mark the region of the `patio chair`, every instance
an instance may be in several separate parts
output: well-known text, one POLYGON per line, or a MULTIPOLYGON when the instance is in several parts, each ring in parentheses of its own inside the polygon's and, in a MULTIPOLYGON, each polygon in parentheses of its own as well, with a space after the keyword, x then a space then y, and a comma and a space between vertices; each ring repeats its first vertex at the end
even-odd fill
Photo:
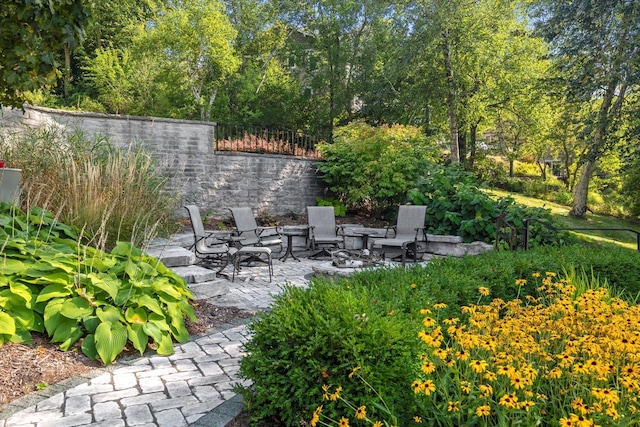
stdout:
POLYGON ((251 207, 240 207, 238 208, 230 208, 231 213, 235 224, 235 228, 233 234, 238 237, 237 243, 241 246, 248 246, 267 247, 278 246, 280 251, 282 251, 282 240, 277 227, 262 227, 258 226, 251 207))
POLYGON ((344 247, 344 234, 342 226, 336 226, 335 215, 333 206, 307 206, 308 221, 309 229, 309 238, 312 250, 316 250, 318 247, 322 247, 320 251, 309 256, 309 258, 317 258, 321 256, 332 256, 327 247, 334 247, 339 248, 341 242, 344 247))
POLYGON ((381 248, 389 247, 394 248, 400 248, 401 252, 401 260, 403 267, 405 264, 408 250, 412 253, 414 262, 417 261, 418 252, 424 252, 426 248, 427 238, 425 227, 426 206, 417 206, 401 205, 398 210, 398 216, 396 225, 386 228, 385 238, 374 240, 373 246, 381 248))
POLYGON ((271 247, 278 246, 280 251, 282 251, 282 240, 277 227, 262 227, 258 226, 251 207, 240 207, 238 208, 230 208, 231 213, 234 221, 235 227, 231 238, 239 248, 234 260, 234 280, 236 271, 239 271, 241 266, 250 266, 255 262, 267 263, 269 270, 269 281, 271 281, 273 269, 272 264, 271 247))
POLYGON ((194 235, 194 243, 189 249, 193 249, 195 256, 205 268, 211 265, 222 265, 216 272, 218 275, 227 265, 233 261, 235 255, 239 250, 229 246, 227 242, 212 236, 212 232, 206 232, 204 228, 199 209, 194 205, 186 205, 185 208, 188 212, 194 235))

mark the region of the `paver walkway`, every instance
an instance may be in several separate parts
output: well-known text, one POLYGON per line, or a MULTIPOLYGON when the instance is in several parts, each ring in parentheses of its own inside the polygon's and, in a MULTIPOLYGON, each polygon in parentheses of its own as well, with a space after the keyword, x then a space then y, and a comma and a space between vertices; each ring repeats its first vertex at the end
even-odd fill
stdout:
MULTIPOLYGON (((91 375, 77 378, 70 382, 52 386, 37 394, 28 396, 13 403, 0 416, 0 427, 151 426, 179 427, 191 424, 234 396, 233 385, 239 382, 237 374, 247 336, 246 325, 229 326, 175 347, 175 354, 170 356, 151 356, 120 362, 91 375)), ((210 298, 208 302, 221 306, 232 306, 254 311, 266 309, 285 282, 298 286, 307 286, 306 276, 312 272, 312 262, 304 258, 299 262, 289 260, 285 263, 273 260, 274 274, 273 280, 270 284, 266 267, 245 268, 233 284, 225 278, 214 279, 229 284, 229 291, 224 296, 210 298)), ((206 290, 200 286, 194 292, 196 299, 206 298, 206 290)))

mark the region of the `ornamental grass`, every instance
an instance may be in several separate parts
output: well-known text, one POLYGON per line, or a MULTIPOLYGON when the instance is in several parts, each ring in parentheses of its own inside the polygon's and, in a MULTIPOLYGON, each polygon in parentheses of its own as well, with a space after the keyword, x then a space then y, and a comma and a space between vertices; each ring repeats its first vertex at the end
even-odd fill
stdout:
MULTIPOLYGON (((489 426, 525 425, 594 426, 615 426, 640 425, 638 401, 640 378, 640 308, 612 295, 605 283, 603 287, 594 286, 593 278, 572 274, 561 280, 552 272, 544 274, 534 273, 534 277, 518 280, 514 286, 521 287, 532 281, 537 285, 537 295, 509 301, 490 299, 490 290, 481 286, 478 290, 478 304, 461 307, 461 317, 446 317, 445 303, 433 304, 423 309, 422 329, 418 335, 424 350, 419 358, 420 373, 412 384, 397 384, 418 399, 420 409, 411 423, 448 426, 470 425, 489 426)), ((346 396, 341 396, 338 384, 324 384, 325 405, 317 408, 310 420, 310 426, 323 425, 365 425, 388 426, 397 425, 392 413, 388 413, 388 419, 369 419, 366 407, 350 404, 346 396), (326 406, 339 404, 345 412, 340 419, 323 417, 326 406)), ((378 409, 385 407, 383 396, 378 396, 381 403, 376 405, 378 409)))

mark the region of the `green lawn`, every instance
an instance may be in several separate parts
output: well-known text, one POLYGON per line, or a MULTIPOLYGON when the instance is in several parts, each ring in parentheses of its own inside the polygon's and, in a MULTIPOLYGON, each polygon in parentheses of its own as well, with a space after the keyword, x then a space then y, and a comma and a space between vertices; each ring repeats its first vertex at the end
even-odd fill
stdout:
MULTIPOLYGON (((493 195, 502 197, 509 196, 513 197, 518 203, 533 207, 541 207, 550 209, 553 215, 560 226, 566 228, 606 228, 631 229, 640 232, 640 226, 639 224, 612 217, 589 213, 586 220, 583 220, 571 217, 568 214, 570 207, 539 199, 532 198, 513 193, 495 189, 487 191, 493 195)), ((591 230, 587 231, 576 231, 572 232, 581 239, 593 244, 600 245, 608 245, 613 244, 633 249, 637 249, 637 238, 635 233, 628 231, 602 231, 591 230)))

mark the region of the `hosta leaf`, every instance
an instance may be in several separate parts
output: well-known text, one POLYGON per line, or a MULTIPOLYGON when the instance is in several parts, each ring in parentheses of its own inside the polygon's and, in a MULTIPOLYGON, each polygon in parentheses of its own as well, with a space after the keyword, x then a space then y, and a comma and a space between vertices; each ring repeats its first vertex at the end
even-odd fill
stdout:
POLYGON ((144 325, 142 325, 143 327, 143 331, 148 335, 156 342, 157 342, 161 341, 163 334, 167 334, 164 332, 159 328, 157 324, 148 322, 144 325))
POLYGON ((43 317, 45 326, 47 333, 51 336, 62 322, 66 320, 66 318, 60 314, 60 309, 65 300, 61 298, 50 300, 46 306, 44 310, 43 317))
POLYGON ((9 338, 9 341, 13 343, 23 343, 29 345, 33 342, 32 336, 31 334, 27 329, 23 328, 17 328, 16 333, 9 338))
POLYGON ((143 294, 145 295, 138 295, 133 298, 132 296, 131 301, 136 303, 138 306, 147 308, 149 310, 163 317, 164 317, 165 313, 158 301, 149 295, 143 294))
POLYGON ((17 327, 19 326, 28 330, 33 329, 36 319, 34 311, 28 308, 23 306, 19 307, 14 306, 8 311, 14 320, 17 327))
POLYGON ((139 324, 132 324, 127 326, 128 337, 133 345, 140 353, 142 355, 146 349, 148 341, 148 336, 144 330, 143 325, 139 324))
POLYGON ((98 326, 94 335, 96 349, 101 359, 105 365, 110 365, 117 356, 117 355, 121 353, 125 346, 127 341, 127 328, 119 322, 114 323, 104 322, 98 326))
POLYGON ((174 353, 173 344, 171 337, 169 334, 165 334, 167 335, 163 335, 161 340, 160 341, 156 341, 157 345, 157 349, 156 350, 157 354, 164 355, 169 355, 174 353))
POLYGON ((141 307, 134 309, 132 307, 128 307, 125 313, 125 319, 128 323, 133 324, 144 325, 147 321, 147 313, 145 309, 141 307))
POLYGON ((6 259, 0 259, 0 274, 9 275, 24 271, 25 269, 25 264, 22 262, 14 259, 10 259, 4 258, 6 259))
POLYGON ((14 319, 8 314, 0 310, 0 334, 5 335, 14 335, 16 331, 16 327, 14 319))
POLYGON ((174 337, 178 342, 185 342, 189 340, 189 334, 184 323, 183 317, 173 317, 171 321, 171 330, 174 337))
MULTIPOLYGON (((70 319, 65 317, 61 317, 63 320, 59 322, 58 326, 53 333, 51 340, 53 342, 61 343, 69 340, 79 332, 81 333, 81 330, 76 319, 70 319)), ((79 339, 79 335, 77 339, 75 340, 79 339)))
MULTIPOLYGON (((68 330, 68 335, 66 339, 60 342, 60 350, 66 351, 84 335, 82 328, 78 325, 74 325, 76 326, 71 327, 69 331, 68 330)), ((58 330, 55 332, 58 333, 58 330)))
POLYGON ((107 292, 111 299, 115 300, 118 294, 120 282, 115 276, 103 273, 90 273, 87 277, 92 285, 107 292))
POLYGON ((60 310, 60 314, 70 319, 76 319, 81 320, 93 314, 94 310, 91 306, 86 298, 80 297, 75 297, 65 301, 62 305, 60 310))
POLYGON ((31 278, 21 278, 21 280, 25 282, 30 283, 41 285, 45 285, 49 283, 57 283, 65 285, 71 283, 71 279, 69 274, 64 272, 58 271, 59 272, 50 273, 37 277, 31 276, 31 278))
POLYGON ((100 323, 100 319, 96 316, 89 316, 83 320, 84 327, 91 333, 95 333, 95 331, 97 327, 100 323))
POLYGON ((40 302, 47 301, 53 298, 66 297, 72 295, 71 285, 66 283, 56 283, 49 285, 42 289, 37 297, 36 302, 40 302))
POLYGON ((9 286, 12 294, 24 300, 24 305, 29 308, 32 308, 33 296, 30 289, 26 285, 10 281, 9 286))
POLYGON ((114 298, 114 303, 118 306, 122 306, 126 304, 132 296, 136 294, 136 291, 133 286, 129 283, 122 287, 120 289, 115 299, 114 298))
POLYGON ((155 293, 160 294, 164 296, 168 296, 170 301, 174 302, 180 300, 183 296, 177 289, 166 280, 159 279, 154 281, 152 288, 155 293))
POLYGON ((110 305, 106 305, 103 307, 101 307, 96 310, 96 316, 103 322, 114 323, 119 322, 120 316, 120 311, 115 307, 110 305))
POLYGON ((85 355, 91 359, 97 359, 99 355, 96 349, 95 342, 95 338, 93 334, 88 334, 83 340, 81 346, 82 351, 85 355))

